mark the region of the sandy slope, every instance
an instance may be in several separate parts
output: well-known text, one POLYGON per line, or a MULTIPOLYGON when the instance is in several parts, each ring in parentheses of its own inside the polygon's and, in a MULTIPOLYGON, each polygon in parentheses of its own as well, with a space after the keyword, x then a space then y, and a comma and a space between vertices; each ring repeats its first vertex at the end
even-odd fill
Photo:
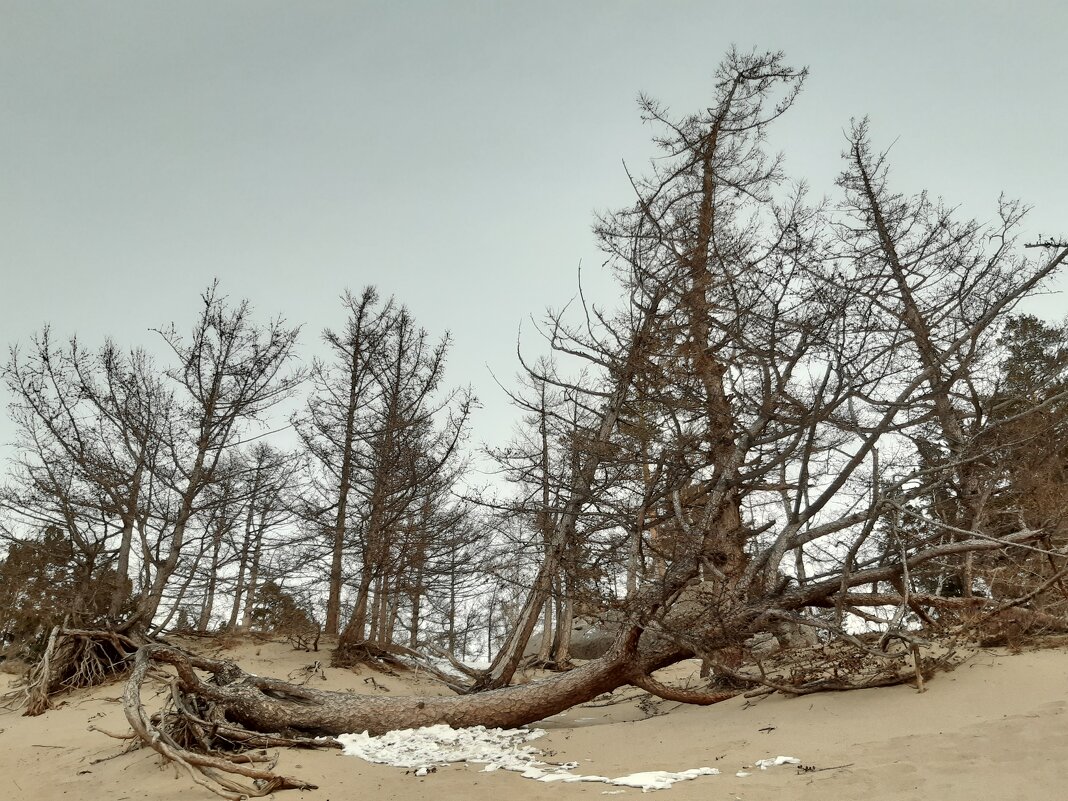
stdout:
MULTIPOLYGON (((622 775, 638 771, 717 767, 723 775, 699 778, 660 792, 666 800, 715 799, 750 801, 877 801, 903 799, 962 801, 1068 798, 1068 650, 1051 650, 1012 655, 982 651, 955 672, 936 677, 924 695, 904 687, 788 699, 772 696, 751 703, 739 698, 707 709, 651 700, 630 688, 617 691, 618 704, 579 707, 543 723, 549 734, 535 743, 555 761, 577 761, 576 773, 622 775), (799 757, 805 766, 834 769, 804 773, 789 765, 737 777, 735 773, 759 759, 780 754, 799 757)), ((62 707, 36 719, 0 713, 0 799, 31 801, 71 798, 98 801, 212 799, 147 749, 116 757, 122 744, 86 727, 125 731, 125 721, 116 702, 120 684, 68 697, 62 707)), ((436 801, 506 797, 520 801, 600 797, 607 791, 632 798, 641 792, 592 784, 542 784, 509 772, 483 773, 480 766, 454 765, 422 778, 335 752, 283 752, 278 769, 319 783, 319 791, 279 793, 281 799, 317 801, 432 798, 436 801)), ((326 668, 327 680, 312 678, 313 686, 362 692, 441 693, 434 683, 419 676, 390 677, 371 671, 356 673, 326 668)), ((276 643, 246 644, 225 653, 251 671, 283 678, 327 654, 306 654, 276 643)), ((673 670, 678 679, 696 666, 686 663, 673 670)))

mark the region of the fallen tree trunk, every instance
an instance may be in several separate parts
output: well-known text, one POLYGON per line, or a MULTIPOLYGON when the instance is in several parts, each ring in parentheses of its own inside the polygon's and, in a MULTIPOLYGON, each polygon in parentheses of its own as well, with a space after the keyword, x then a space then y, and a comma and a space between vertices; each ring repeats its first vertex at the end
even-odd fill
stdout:
MULTIPOLYGON (((138 651, 137 664, 152 662, 171 664, 177 671, 180 691, 214 703, 232 721, 258 732, 296 732, 304 736, 332 736, 344 733, 366 731, 372 734, 444 723, 454 727, 483 726, 511 728, 537 721, 627 684, 643 685, 652 671, 690 656, 690 652, 672 644, 659 644, 655 650, 639 654, 636 647, 642 630, 635 627, 620 636, 615 647, 604 657, 570 671, 537 682, 469 695, 431 698, 366 696, 319 690, 245 673, 232 662, 191 655, 169 646, 149 645, 138 651), (211 673, 212 681, 202 679, 195 670, 211 673)), ((144 672, 135 672, 130 681, 142 681, 144 672)))
MULTIPOLYGON (((153 645, 142 647, 136 654, 134 666, 123 694, 124 711, 134 733, 140 740, 165 758, 183 767, 195 783, 216 794, 235 801, 252 797, 261 797, 282 789, 315 789, 315 785, 296 779, 272 774, 273 761, 263 768, 253 763, 266 761, 266 757, 247 757, 235 759, 222 754, 193 752, 181 746, 163 726, 162 718, 148 715, 141 702, 141 688, 153 661, 168 661, 178 667, 180 676, 189 667, 181 662, 184 656, 181 652, 168 646, 153 645), (252 782, 232 779, 235 775, 252 782)), ((234 675, 233 670, 220 671, 219 675, 234 675)), ((180 710, 185 704, 177 703, 180 710)), ((193 661, 216 661, 194 659, 193 661)))
MULTIPOLYGON (((732 693, 672 688, 651 678, 656 670, 697 654, 705 655, 742 644, 746 638, 785 619, 794 621, 799 610, 830 604, 842 592, 856 611, 863 602, 904 604, 908 598, 848 593, 855 586, 890 580, 907 568, 903 564, 875 567, 853 573, 847 578, 817 582, 745 603, 731 597, 700 593, 698 598, 683 598, 683 591, 696 574, 695 559, 675 561, 659 586, 649 586, 637 605, 644 614, 631 616, 606 654, 575 669, 532 683, 449 697, 383 697, 324 691, 247 673, 232 662, 193 655, 166 645, 146 645, 138 650, 124 700, 126 713, 139 738, 159 752, 197 774, 201 783, 230 798, 307 785, 297 779, 276 776, 268 769, 248 767, 248 753, 234 758, 197 742, 189 746, 201 750, 199 755, 169 740, 162 715, 158 726, 141 708, 140 689, 151 664, 170 664, 177 673, 171 685, 178 709, 205 709, 200 718, 279 740, 296 739, 312 747, 329 743, 312 739, 362 731, 375 735, 394 730, 445 724, 457 728, 475 726, 513 728, 541 720, 628 684, 676 702, 714 704, 732 697, 732 693), (248 790, 219 771, 257 782, 248 790)), ((789 681, 756 682, 786 692, 857 688, 877 685, 867 681, 830 686, 823 677, 811 688, 789 681)), ((948 551, 991 549, 993 542, 954 542, 910 557, 907 569, 948 551)), ((917 649, 911 649, 918 687, 927 677, 917 649)), ((809 620, 843 637, 849 636, 830 624, 809 620)), ((897 629, 883 635, 913 640, 897 629)), ((1024 539, 1031 532, 1019 532, 1013 538, 1024 539)), ((892 680, 902 680, 898 671, 892 680)))
MULTIPOLYGON (((171 682, 178 717, 197 726, 210 723, 190 711, 205 702, 211 706, 212 731, 225 726, 232 742, 236 728, 265 735, 260 738, 244 738, 258 743, 312 747, 336 746, 333 736, 353 732, 383 733, 391 730, 445 724, 458 728, 478 725, 512 728, 539 720, 630 683, 675 699, 674 690, 651 679, 651 671, 690 656, 690 651, 671 645, 661 645, 657 650, 639 655, 637 649, 642 629, 634 627, 621 634, 612 650, 602 658, 576 669, 539 682, 469 695, 433 698, 365 696, 342 692, 322 691, 244 672, 233 662, 194 655, 166 645, 146 645, 139 649, 123 696, 124 710, 136 737, 166 758, 182 766, 197 784, 227 799, 260 797, 282 789, 315 787, 301 780, 272 773, 273 763, 263 766, 249 763, 266 761, 268 757, 229 754, 204 746, 203 729, 199 729, 197 752, 182 746, 166 728, 164 716, 148 716, 141 702, 141 688, 153 664, 171 664, 178 675, 171 682), (211 674, 211 680, 202 679, 197 670, 211 674)), ((727 699, 730 695, 686 693, 688 703, 710 704, 727 699)))

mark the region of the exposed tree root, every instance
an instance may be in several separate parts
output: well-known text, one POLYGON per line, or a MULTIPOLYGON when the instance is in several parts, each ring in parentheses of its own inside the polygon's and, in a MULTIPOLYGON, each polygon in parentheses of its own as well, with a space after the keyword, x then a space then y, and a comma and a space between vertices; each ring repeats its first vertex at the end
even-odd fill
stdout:
POLYGON ((384 646, 367 641, 354 641, 341 639, 331 657, 331 666, 341 668, 350 668, 360 666, 368 666, 385 673, 391 673, 393 667, 402 667, 406 666, 400 657, 401 653, 399 646, 384 646))
POLYGON ((833 649, 825 647, 803 654, 790 654, 770 666, 757 662, 758 673, 729 671, 740 678, 760 687, 745 694, 747 698, 779 692, 790 697, 825 692, 840 692, 913 683, 921 693, 927 683, 936 673, 953 670, 964 658, 955 648, 948 647, 936 656, 924 656, 921 646, 925 644, 909 637, 903 647, 881 652, 846 641, 841 642, 833 649))
MULTIPOLYGON (((138 739, 183 767, 197 783, 225 797, 261 796, 280 789, 310 787, 305 781, 275 774, 263 747, 330 747, 338 734, 365 731, 375 735, 392 730, 441 724, 511 728, 535 722, 628 685, 668 700, 691 704, 715 704, 736 696, 739 692, 671 687, 652 677, 653 671, 694 655, 693 643, 672 642, 661 633, 643 640, 641 627, 623 630, 608 653, 577 668, 534 682, 479 693, 438 697, 404 697, 328 691, 246 673, 231 661, 190 654, 167 645, 144 645, 137 653, 123 699, 128 718, 138 739), (167 709, 150 717, 141 704, 141 688, 151 665, 169 665, 174 671, 167 709)), ((919 643, 912 632, 896 630, 883 643, 850 637, 812 649, 791 649, 777 656, 769 669, 757 662, 756 671, 719 664, 720 673, 762 693, 777 691, 790 695, 879 687, 916 681, 919 686, 939 670, 951 669, 959 660, 952 646, 962 637, 959 629, 943 635, 948 643, 919 643)), ((696 625, 690 630, 716 654, 739 638, 727 638, 721 626, 702 630, 696 625)), ((399 665, 420 655, 405 649, 372 649, 361 645, 361 653, 381 660, 385 655, 399 665)), ((746 632, 740 624, 732 631, 746 632)))
POLYGON ((290 630, 283 632, 286 639, 295 649, 311 652, 318 652, 320 640, 322 635, 322 626, 316 624, 314 632, 307 630, 290 630))
POLYGON ((524 670, 544 670, 552 672, 562 672, 573 669, 575 666, 569 659, 563 662, 559 662, 554 659, 540 659, 536 656, 532 656, 527 658, 520 664, 520 668, 524 670))
MULTIPOLYGON (((232 749, 279 746, 336 747, 336 741, 325 737, 352 731, 369 731, 375 734, 394 729, 445 723, 458 727, 476 725, 511 727, 535 721, 628 683, 637 631, 614 654, 613 659, 586 670, 579 669, 544 682, 470 696, 434 698, 406 698, 363 696, 318 690, 245 673, 232 662, 188 654, 170 646, 146 645, 137 652, 123 697, 125 712, 136 736, 167 759, 181 765, 196 783, 225 798, 258 797, 286 788, 312 788, 307 782, 274 774, 265 753, 235 753, 232 749), (178 674, 171 684, 170 710, 150 717, 141 703, 141 688, 153 664, 170 664, 178 674), (211 673, 211 681, 203 679, 197 671, 211 673)), ((646 675, 655 663, 637 661, 638 669, 646 675)), ((672 653, 671 661, 685 654, 672 653)))
POLYGON ((217 705, 231 721, 257 731, 276 732, 290 730, 304 736, 334 735, 354 731, 368 731, 376 735, 394 729, 445 723, 455 726, 479 725, 513 727, 535 721, 628 683, 633 670, 644 673, 659 666, 661 658, 676 661, 687 654, 676 649, 635 660, 617 650, 612 656, 542 681, 471 696, 422 698, 416 697, 364 696, 321 690, 245 673, 231 662, 189 655, 168 646, 150 645, 141 650, 147 660, 174 665, 182 691, 217 705), (197 669, 213 674, 212 682, 200 679, 197 669))
POLYGON ((53 706, 52 699, 57 694, 77 688, 99 685, 122 675, 127 669, 127 661, 140 645, 128 636, 111 631, 64 629, 57 627, 52 630, 43 656, 28 672, 24 688, 5 699, 25 705, 24 715, 33 716, 41 714, 53 706))
MULTIPOLYGON (((183 767, 197 784, 228 798, 262 796, 281 789, 311 787, 304 781, 274 774, 272 761, 262 749, 276 747, 337 747, 333 738, 342 733, 365 731, 375 735, 392 730, 439 724, 512 728, 538 721, 629 684, 666 700, 694 704, 715 704, 737 695, 737 690, 674 688, 652 678, 653 671, 700 653, 715 654, 729 649, 789 610, 759 608, 739 610, 736 619, 704 623, 698 615, 675 641, 656 629, 644 637, 641 626, 626 627, 603 657, 536 682, 477 693, 440 697, 404 697, 333 692, 246 673, 229 660, 193 655, 167 645, 146 644, 137 651, 122 702, 137 739, 183 767), (141 704, 141 688, 153 664, 174 669, 166 708, 153 716, 141 704)), ((912 633, 896 626, 882 642, 840 634, 836 644, 782 652, 767 670, 759 661, 754 670, 719 664, 720 674, 752 687, 794 695, 885 686, 915 681, 920 688, 937 670, 952 669, 957 659, 952 646, 962 638, 961 628, 943 634, 948 643, 920 643, 912 633)), ((435 671, 420 654, 400 647, 383 648, 360 642, 341 649, 339 661, 375 662, 407 667, 418 664, 435 671)), ((105 641, 128 648, 130 643, 101 637, 105 641)), ((60 646, 53 644, 48 659, 55 660, 60 646)), ((45 663, 40 675, 52 675, 52 667, 45 663)))
MULTIPOLYGON (((316 789, 314 784, 272 773, 274 762, 264 752, 228 754, 219 750, 216 741, 223 739, 235 746, 253 748, 280 746, 331 747, 332 743, 312 741, 308 738, 256 733, 221 720, 209 721, 200 716, 193 707, 196 701, 182 696, 180 680, 171 684, 171 697, 174 704, 173 716, 168 720, 169 715, 148 716, 141 702, 141 688, 154 661, 178 661, 180 652, 165 646, 144 646, 137 654, 123 696, 125 714, 136 736, 166 759, 180 765, 195 783, 222 797, 236 800, 252 797, 262 797, 281 789, 316 789), (195 751, 179 742, 179 736, 201 750, 195 751), (175 660, 159 660, 161 653, 170 653, 175 660), (266 763, 266 767, 256 767, 256 763, 266 763)), ((233 674, 229 671, 220 671, 220 675, 233 674)), ((192 667, 182 666, 191 673, 192 667)))

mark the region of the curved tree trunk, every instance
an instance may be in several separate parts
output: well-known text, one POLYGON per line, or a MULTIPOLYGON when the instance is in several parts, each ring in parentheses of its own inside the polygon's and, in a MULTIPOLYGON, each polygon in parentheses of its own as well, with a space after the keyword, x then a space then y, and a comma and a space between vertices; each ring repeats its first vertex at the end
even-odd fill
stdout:
POLYGON ((193 656, 166 646, 153 645, 142 648, 137 660, 170 663, 177 669, 182 691, 216 703, 230 720, 258 732, 293 731, 312 736, 331 736, 353 732, 380 734, 386 731, 445 723, 454 727, 481 725, 489 727, 516 727, 540 720, 624 685, 638 683, 646 684, 649 672, 690 656, 689 652, 674 645, 658 643, 656 648, 641 654, 636 651, 641 629, 633 628, 621 634, 608 654, 579 668, 533 683, 468 695, 429 698, 365 696, 319 690, 245 673, 230 662, 193 656), (193 668, 213 673, 213 681, 202 681, 193 668))

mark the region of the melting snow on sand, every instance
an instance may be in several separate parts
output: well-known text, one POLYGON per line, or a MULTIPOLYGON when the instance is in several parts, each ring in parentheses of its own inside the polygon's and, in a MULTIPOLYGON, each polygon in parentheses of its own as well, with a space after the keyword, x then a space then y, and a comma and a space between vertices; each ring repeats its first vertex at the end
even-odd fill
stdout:
MULTIPOLYGON (((642 772, 614 778, 596 775, 581 775, 573 773, 578 763, 551 764, 541 760, 542 753, 528 743, 546 734, 541 730, 487 728, 482 726, 457 730, 442 724, 423 728, 394 731, 378 737, 372 737, 366 733, 341 735, 337 739, 343 745, 343 754, 357 756, 370 762, 414 769, 418 775, 425 775, 431 767, 460 762, 467 762, 485 765, 484 771, 508 770, 519 773, 524 777, 544 782, 598 782, 611 785, 638 788, 644 791, 669 788, 674 783, 720 773, 716 768, 702 767, 679 772, 657 771, 642 772)), ((787 756, 766 762, 777 764, 797 761, 787 756)))
POLYGON ((758 760, 753 764, 762 770, 772 767, 789 764, 800 764, 802 760, 792 757, 782 755, 772 758, 758 760))

